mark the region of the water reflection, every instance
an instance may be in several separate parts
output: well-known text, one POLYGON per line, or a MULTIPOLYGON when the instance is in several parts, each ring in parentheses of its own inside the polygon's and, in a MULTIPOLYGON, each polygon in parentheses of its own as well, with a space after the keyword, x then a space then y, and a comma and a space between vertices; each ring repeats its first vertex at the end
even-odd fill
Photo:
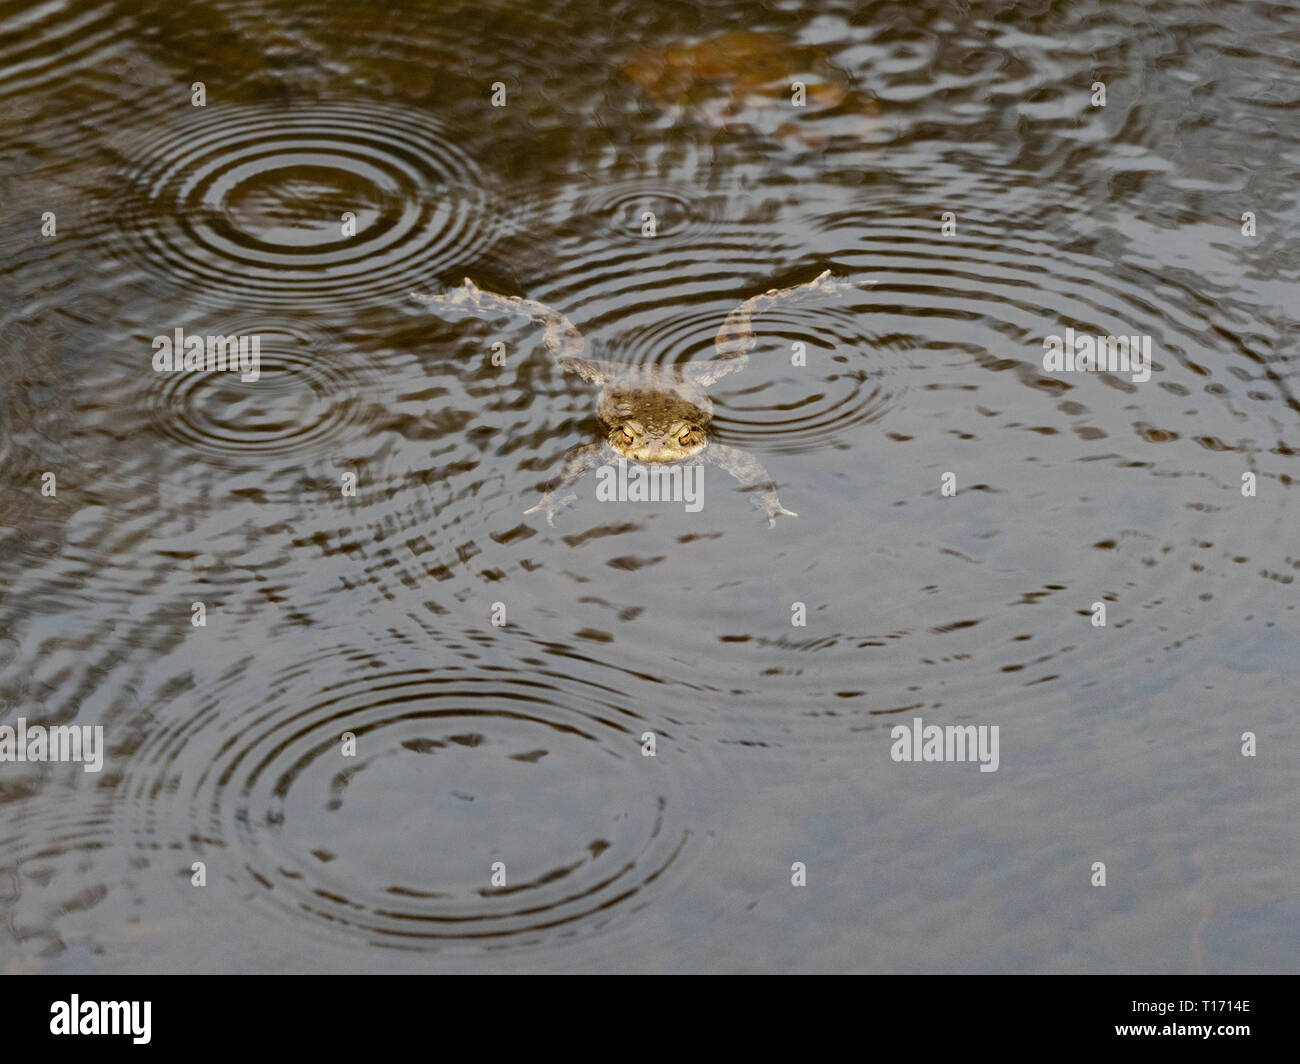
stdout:
POLYGON ((105 725, 106 770, 0 763, 0 970, 1215 970, 1288 967, 1297 952, 1287 886, 1299 873, 1292 800, 1295 585, 1293 294, 1295 64, 1279 45, 1295 14, 1250 2, 1199 9, 818 4, 816 12, 733 6, 446 5, 398 13, 380 5, 99 5, 0 6, 0 115, 10 150, 0 192, 0 717, 105 725), (591 389, 551 364, 535 326, 510 318, 440 320, 406 298, 474 281, 564 309, 587 340, 586 357, 644 367, 702 362, 737 302, 827 271, 877 282, 862 298, 759 315, 747 370, 711 386, 716 437, 761 459, 797 517, 769 531, 740 493, 708 486, 704 509, 582 500, 552 529, 525 513, 567 449, 599 432, 591 389), (890 762, 889 726, 913 719, 1001 726, 999 772, 890 762), (1150 337, 1153 376, 1045 371, 1043 339, 1066 331, 1150 337), (152 340, 173 331, 260 337, 261 375, 154 371, 152 340), (783 82, 806 74, 812 104, 791 117, 783 82), (1087 869, 1107 860, 1115 888, 1088 892, 1087 869), (1260 757, 1240 757, 1245 731, 1259 736, 1260 757), (808 887, 790 887, 792 862, 808 865, 808 887))

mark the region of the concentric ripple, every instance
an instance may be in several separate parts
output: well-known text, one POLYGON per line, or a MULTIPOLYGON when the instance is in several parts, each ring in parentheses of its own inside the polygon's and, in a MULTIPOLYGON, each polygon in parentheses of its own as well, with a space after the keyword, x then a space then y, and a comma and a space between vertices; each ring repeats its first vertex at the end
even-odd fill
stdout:
POLYGON ((581 193, 574 202, 566 204, 571 229, 587 238, 617 246, 642 242, 648 246, 682 245, 703 239, 718 225, 722 199, 703 196, 691 189, 653 180, 631 179, 611 182, 581 193))
POLYGON ((317 925, 326 934, 362 937, 372 944, 416 950, 465 941, 534 943, 549 934, 591 931, 650 902, 650 888, 677 860, 692 833, 681 820, 683 803, 653 759, 639 755, 645 721, 611 704, 612 694, 537 672, 459 664, 441 668, 399 663, 380 653, 338 648, 271 675, 245 664, 188 707, 175 703, 167 711, 194 710, 157 727, 136 757, 125 784, 135 837, 168 848, 180 835, 208 865, 212 877, 317 925), (344 756, 341 738, 355 735, 355 756, 344 756))
MULTIPOLYGON (((734 382, 740 393, 718 404, 714 427, 742 444, 755 443, 767 449, 788 452, 812 450, 828 445, 847 446, 859 427, 882 419, 906 394, 907 349, 898 340, 868 329, 869 315, 849 305, 772 312, 754 323, 758 345, 752 355, 764 372, 751 374, 748 388, 740 378, 734 382)), ((870 296, 844 295, 846 304, 864 304, 870 296)))
MULTIPOLYGON (((894 339, 869 330, 869 288, 820 299, 820 305, 771 310, 755 317, 752 324, 757 343, 744 374, 728 377, 709 388, 717 405, 712 428, 730 441, 788 452, 807 450, 851 439, 855 427, 882 419, 907 391, 899 373, 907 368, 905 353, 894 339)), ((699 363, 714 359, 716 333, 727 311, 696 307, 684 310, 663 308, 645 323, 636 325, 617 336, 617 358, 630 364, 699 363)))
POLYGON ((332 337, 325 331, 300 325, 248 318, 230 330, 229 336, 258 341, 259 360, 255 380, 236 370, 157 372, 152 407, 154 423, 163 434, 221 460, 240 462, 314 452, 327 443, 337 443, 355 423, 363 398, 357 373, 331 355, 332 337))
POLYGON ((182 128, 174 128, 130 153, 138 157, 125 174, 131 187, 110 252, 120 244, 152 270, 203 298, 218 300, 235 297, 244 305, 328 308, 397 297, 441 270, 484 251, 499 230, 478 168, 429 117, 419 112, 369 104, 325 104, 308 108, 214 107, 196 111, 182 128))

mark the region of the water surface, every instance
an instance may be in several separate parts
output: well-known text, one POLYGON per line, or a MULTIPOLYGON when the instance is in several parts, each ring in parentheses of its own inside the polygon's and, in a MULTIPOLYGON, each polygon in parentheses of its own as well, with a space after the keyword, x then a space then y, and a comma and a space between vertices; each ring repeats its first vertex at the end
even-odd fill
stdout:
POLYGON ((1295 971, 1300 952, 1296 786, 1296 331, 1300 8, 1267 3, 579 4, 94 4, 0 4, 0 346, 0 718, 104 726, 106 766, 0 764, 0 970, 12 972, 272 971, 1295 971), (763 315, 748 368, 713 387, 715 439, 758 457, 797 516, 771 529, 734 485, 706 470, 704 506, 597 502, 593 484, 554 527, 525 514, 570 447, 598 436, 594 389, 549 363, 538 329, 521 318, 439 317, 406 296, 474 281, 560 308, 585 335, 589 357, 639 364, 702 361, 736 303, 827 270, 875 285, 763 315), (627 73, 647 55, 743 31, 788 42, 830 103, 796 112, 779 92, 663 101, 627 73), (890 728, 915 719, 1000 727, 1000 765, 895 763, 890 728), (261 337, 261 375, 153 372, 151 339, 174 330, 261 337), (1152 375, 1046 373, 1042 341, 1066 331, 1151 337, 1152 375))

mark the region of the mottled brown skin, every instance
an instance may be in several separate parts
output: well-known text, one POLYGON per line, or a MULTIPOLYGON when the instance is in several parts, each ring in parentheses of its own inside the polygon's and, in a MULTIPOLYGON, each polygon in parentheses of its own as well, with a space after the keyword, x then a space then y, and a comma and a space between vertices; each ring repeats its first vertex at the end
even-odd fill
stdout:
POLYGON ((555 364, 601 388, 597 406, 608 433, 602 442, 575 446, 566 454, 559 482, 525 513, 545 512, 548 524, 578 496, 570 491, 558 495, 591 469, 621 458, 643 463, 676 463, 698 458, 725 470, 757 498, 773 526, 777 516, 798 516, 782 506, 762 464, 742 451, 710 441, 707 427, 714 407, 704 389, 726 374, 743 369, 756 342, 749 316, 774 305, 835 292, 853 286, 824 272, 811 282, 781 290, 773 289, 745 301, 729 314, 715 338, 716 359, 695 364, 635 366, 580 358, 586 343, 566 316, 540 303, 485 291, 466 278, 462 287, 435 297, 412 292, 412 297, 426 305, 467 310, 485 315, 523 314, 544 327, 544 342, 555 364))
POLYGON ((623 74, 636 84, 657 107, 680 120, 692 120, 711 127, 725 128, 735 123, 765 124, 789 110, 789 119, 773 132, 778 140, 814 145, 794 120, 800 115, 826 111, 844 104, 865 115, 864 134, 873 126, 877 111, 874 101, 852 92, 848 74, 834 66, 821 48, 794 45, 776 34, 750 31, 732 31, 695 43, 643 49, 621 67, 623 74), (799 110, 792 109, 792 89, 795 81, 804 85, 805 100, 799 110))
POLYGON ((732 31, 694 44, 644 49, 622 67, 623 72, 655 101, 666 106, 690 107, 726 92, 732 113, 761 96, 788 97, 791 81, 804 72, 822 75, 830 80, 806 84, 810 101, 818 107, 834 107, 847 95, 848 85, 842 76, 837 78, 824 53, 818 48, 794 46, 776 34, 748 31, 732 31))

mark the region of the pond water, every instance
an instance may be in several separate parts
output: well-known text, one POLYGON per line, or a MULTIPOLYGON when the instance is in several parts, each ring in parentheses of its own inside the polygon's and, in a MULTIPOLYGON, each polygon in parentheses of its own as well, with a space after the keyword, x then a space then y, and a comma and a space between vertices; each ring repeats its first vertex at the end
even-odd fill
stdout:
POLYGON ((0 10, 0 724, 102 726, 103 765, 0 760, 0 971, 1296 971, 1300 956, 1300 818, 1297 814, 1297 282, 1300 278, 1300 8, 1268 3, 527 3, 372 4, 2 2, 0 10), (584 357, 646 368, 710 360, 718 327, 741 301, 827 271, 847 286, 755 315, 748 365, 711 385, 710 443, 754 458, 796 516, 769 523, 722 469, 704 470, 702 504, 602 500, 590 475, 552 526, 532 508, 571 448, 602 438, 597 387, 552 362, 538 324, 521 315, 451 313, 409 298, 475 284, 562 312, 585 337, 584 357), (998 728, 998 764, 899 762, 893 728, 935 724, 998 728), (258 373, 154 370, 155 340, 183 335, 258 337, 258 373), (1149 343, 1149 375, 1045 367, 1048 344, 1068 334, 1149 343))

